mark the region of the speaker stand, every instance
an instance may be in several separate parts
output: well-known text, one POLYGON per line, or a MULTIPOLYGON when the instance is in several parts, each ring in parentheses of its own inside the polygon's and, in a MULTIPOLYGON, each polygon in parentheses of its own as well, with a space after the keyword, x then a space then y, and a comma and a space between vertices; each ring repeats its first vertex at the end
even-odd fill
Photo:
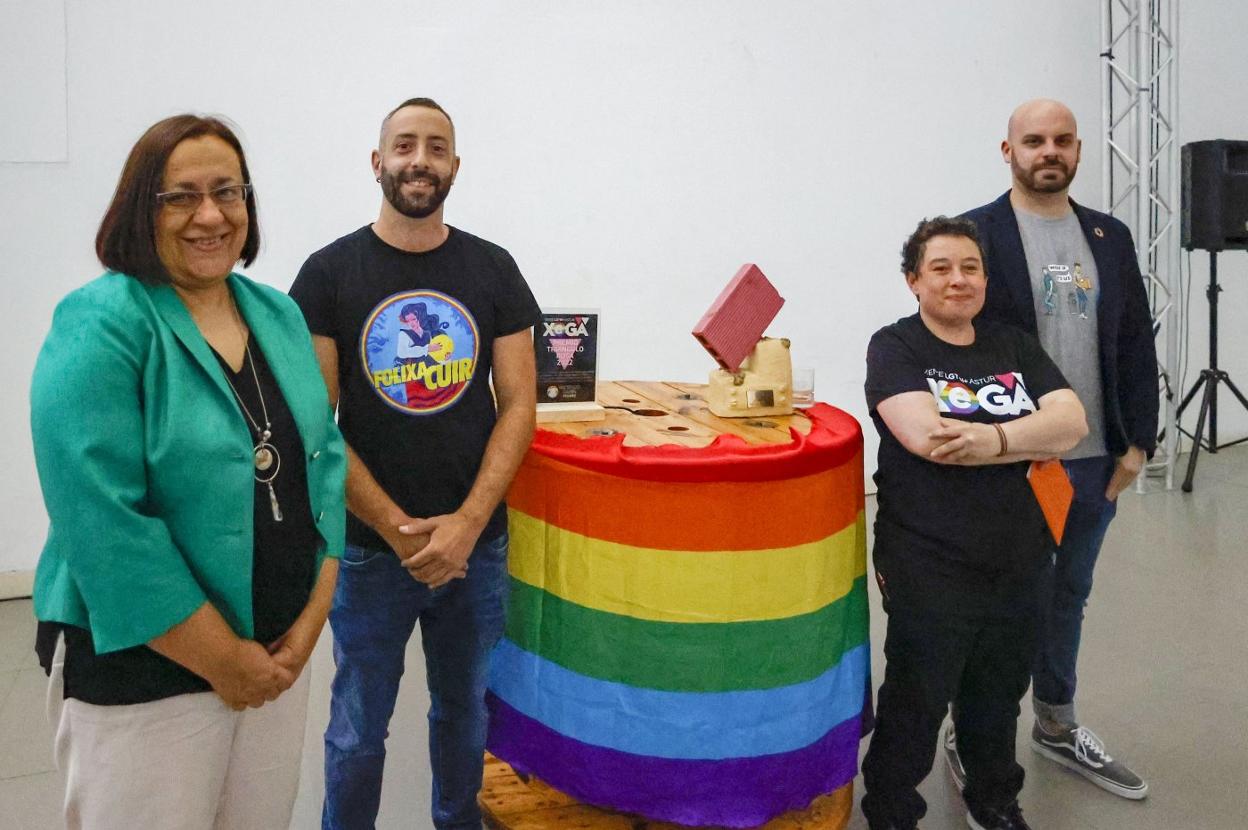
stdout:
POLYGON ((1222 290, 1217 281, 1217 251, 1211 249, 1209 285, 1206 292, 1209 310, 1209 367, 1201 371, 1199 377, 1181 401, 1176 413, 1176 423, 1196 395, 1203 389, 1202 397, 1194 433, 1188 433, 1179 426, 1179 432, 1189 435, 1193 441, 1186 473, 1181 489, 1185 492, 1191 493, 1199 454, 1202 447, 1210 454, 1215 454, 1221 449, 1246 441, 1247 437, 1219 445, 1217 441, 1217 386, 1224 383, 1248 412, 1248 401, 1231 379, 1228 373, 1218 368, 1217 351, 1217 323, 1218 295, 1222 290), (1204 438, 1206 425, 1208 429, 1208 438, 1204 438))

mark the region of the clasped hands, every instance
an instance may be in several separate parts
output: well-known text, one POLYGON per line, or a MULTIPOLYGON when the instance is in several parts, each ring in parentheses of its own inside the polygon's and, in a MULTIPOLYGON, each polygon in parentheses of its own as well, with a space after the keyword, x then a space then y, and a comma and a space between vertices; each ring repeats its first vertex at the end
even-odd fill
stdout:
POLYGON ((929 460, 938 463, 960 465, 974 465, 999 455, 1003 447, 1001 436, 991 424, 970 422, 944 418, 940 418, 940 427, 928 434, 928 438, 937 445, 929 452, 929 460))
POLYGON ((414 578, 433 589, 466 576, 468 561, 483 528, 459 512, 421 519, 409 518, 390 529, 378 530, 400 559, 402 564, 414 578))
POLYGON ((311 654, 316 638, 307 638, 297 622, 289 631, 268 647, 254 640, 238 639, 218 670, 209 680, 214 690, 230 708, 239 711, 249 707, 258 708, 276 699, 295 683, 311 654))
MULTIPOLYGON (((256 708, 276 699, 295 683, 311 654, 316 638, 297 621, 286 634, 267 647, 253 640, 237 639, 209 680, 214 690, 230 708, 240 711, 248 707, 256 708)), ((432 588, 437 588, 466 575, 469 558, 483 527, 462 514, 454 513, 422 519, 408 518, 395 526, 380 532, 412 576, 432 588)))

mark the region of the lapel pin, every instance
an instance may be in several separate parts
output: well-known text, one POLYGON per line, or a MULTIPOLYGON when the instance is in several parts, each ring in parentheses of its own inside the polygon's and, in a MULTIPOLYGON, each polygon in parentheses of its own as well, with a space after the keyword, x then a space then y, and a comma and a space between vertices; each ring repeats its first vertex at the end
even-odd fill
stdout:
POLYGON ((1094 233, 1096 237, 1100 238, 1104 238, 1104 232, 1102 228, 1098 226, 1099 227, 1094 227, 1094 233))

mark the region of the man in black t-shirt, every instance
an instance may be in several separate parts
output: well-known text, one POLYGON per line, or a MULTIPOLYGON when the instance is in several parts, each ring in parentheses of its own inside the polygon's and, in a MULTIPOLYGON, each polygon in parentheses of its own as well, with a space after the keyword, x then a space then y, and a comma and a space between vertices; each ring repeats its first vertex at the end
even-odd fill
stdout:
POLYGON ((388 723, 395 704, 407 641, 419 622, 427 665, 434 824, 439 830, 481 828, 476 796, 481 784, 486 721, 484 701, 489 654, 502 633, 507 585, 505 493, 533 434, 536 385, 531 331, 540 311, 516 264, 504 249, 443 223, 443 204, 459 167, 451 119, 434 100, 421 97, 404 102, 387 116, 371 163, 384 195, 379 218, 309 257, 290 291, 305 314, 348 448, 347 544, 330 620, 336 668, 325 746, 326 791, 323 828, 372 828, 378 811, 388 723))
POLYGON ((903 248, 903 271, 920 311, 876 332, 868 346, 866 393, 870 414, 880 436, 873 563, 888 619, 885 678, 878 695, 876 728, 863 767, 865 794, 861 804, 872 830, 915 828, 927 809, 916 788, 932 768, 940 725, 950 701, 958 702, 957 735, 965 762, 968 823, 979 830, 1027 830, 1016 800, 1024 779, 1014 746, 1018 701, 1026 691, 1035 635, 1036 592, 1049 540, 1044 517, 1028 481, 1028 460, 1062 453, 1087 432, 1081 405, 1035 337, 1001 323, 971 322, 982 306, 986 281, 975 226, 967 220, 939 218, 922 222, 903 248))

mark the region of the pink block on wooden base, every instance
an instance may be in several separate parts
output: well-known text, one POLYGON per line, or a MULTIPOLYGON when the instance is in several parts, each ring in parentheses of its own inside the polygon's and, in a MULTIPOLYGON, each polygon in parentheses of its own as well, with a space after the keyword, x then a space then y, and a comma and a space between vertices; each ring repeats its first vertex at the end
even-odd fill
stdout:
POLYGON ((731 373, 737 372, 741 364, 752 351, 766 329, 785 302, 773 285, 755 264, 746 263, 736 274, 696 325, 692 333, 723 369, 731 373))

